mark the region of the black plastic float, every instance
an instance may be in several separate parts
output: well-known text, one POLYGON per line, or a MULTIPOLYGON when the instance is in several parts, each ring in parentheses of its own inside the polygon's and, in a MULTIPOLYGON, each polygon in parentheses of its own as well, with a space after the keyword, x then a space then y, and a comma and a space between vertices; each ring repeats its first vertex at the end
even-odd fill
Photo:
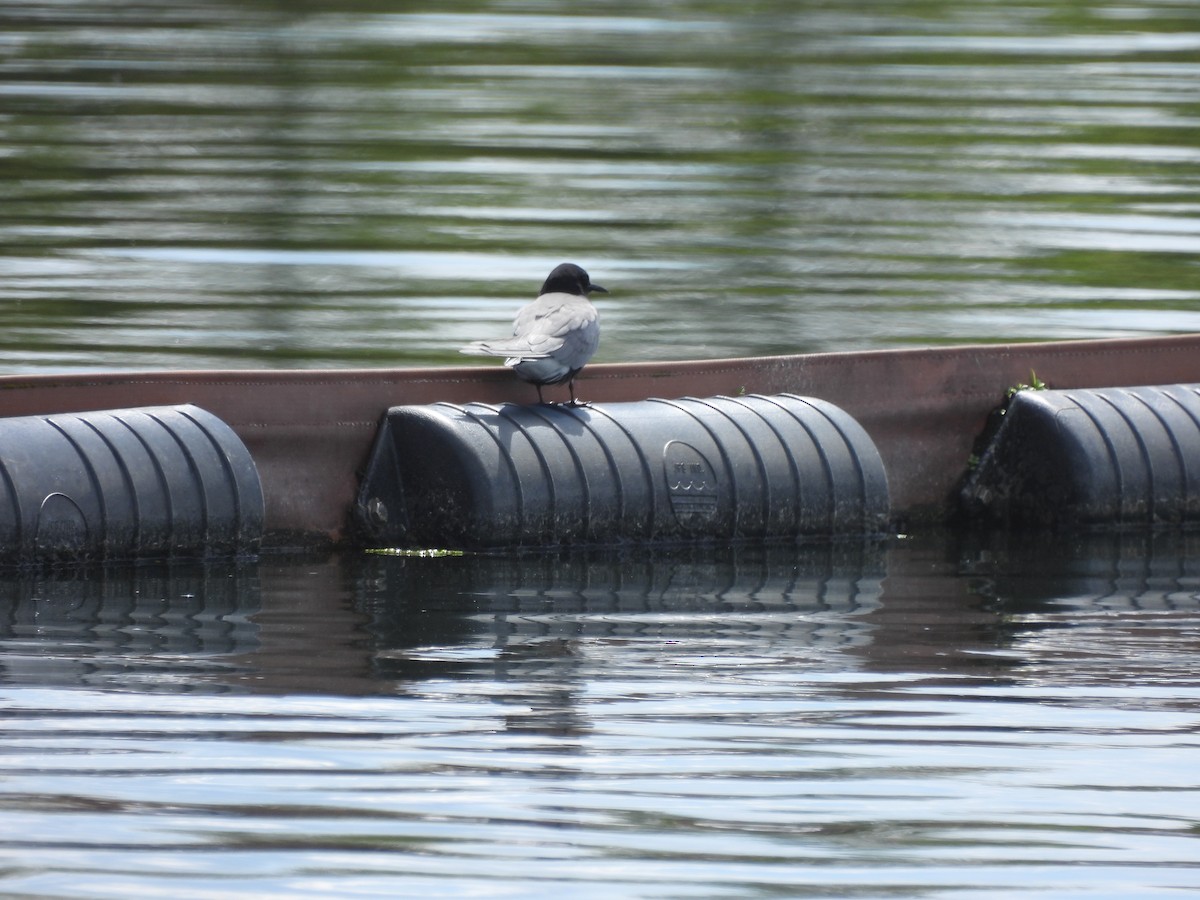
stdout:
POLYGON ((767 538, 784 536, 877 533, 887 528, 889 505, 886 474, 874 443, 853 418, 829 402, 787 394, 598 404, 590 407, 438 404, 392 407, 382 424, 361 487, 357 508, 358 523, 367 543, 383 546, 487 547, 767 538))
POLYGON ((0 561, 11 563, 242 555, 256 551, 263 532, 264 502, 257 471, 247 448, 227 424, 197 406, 183 405, 0 419, 0 561))
POLYGON ((1072 390, 1022 391, 1014 396, 997 431, 966 481, 962 494, 964 511, 970 516, 999 524, 1028 524, 1058 527, 1131 527, 1200 524, 1200 384, 1072 390))

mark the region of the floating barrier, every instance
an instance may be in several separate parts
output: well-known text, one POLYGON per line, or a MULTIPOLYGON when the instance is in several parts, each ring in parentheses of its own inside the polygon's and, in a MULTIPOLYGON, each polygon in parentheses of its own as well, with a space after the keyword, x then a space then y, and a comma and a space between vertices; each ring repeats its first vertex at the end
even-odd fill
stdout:
POLYGON ((961 496, 967 516, 1002 523, 1045 525, 1055 527, 1135 527, 1200 523, 1200 384, 1077 390, 1022 391, 1014 396, 995 435, 967 479, 961 496))
POLYGON ((877 533, 887 528, 889 509, 887 481, 880 455, 867 433, 844 411, 825 401, 784 394, 644 401, 579 407, 538 405, 438 404, 392 407, 380 428, 356 504, 358 525, 366 542, 378 546, 490 547, 750 539, 808 535, 877 533))
POLYGON ((0 562, 14 563, 152 558, 234 556, 256 551, 263 532, 264 499, 254 461, 237 435, 221 419, 195 406, 183 405, 0 419, 0 562))

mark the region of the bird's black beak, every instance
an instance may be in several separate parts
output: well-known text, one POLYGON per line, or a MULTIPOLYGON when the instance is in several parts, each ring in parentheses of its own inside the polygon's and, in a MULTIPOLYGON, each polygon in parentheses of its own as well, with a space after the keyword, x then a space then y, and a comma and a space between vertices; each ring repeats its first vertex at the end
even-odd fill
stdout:
POLYGON ((588 293, 589 292, 597 291, 596 292, 608 293, 607 289, 595 283, 591 283, 588 289, 588 293))

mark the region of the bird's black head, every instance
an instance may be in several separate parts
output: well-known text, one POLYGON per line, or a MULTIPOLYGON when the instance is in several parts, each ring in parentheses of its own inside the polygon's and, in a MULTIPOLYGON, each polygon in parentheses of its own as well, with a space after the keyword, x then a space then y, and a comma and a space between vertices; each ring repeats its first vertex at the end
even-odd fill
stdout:
POLYGON ((556 293, 563 293, 581 296, 585 296, 590 292, 595 291, 607 293, 606 289, 599 285, 591 283, 588 273, 577 265, 570 263, 562 263, 552 270, 540 289, 539 294, 556 293))

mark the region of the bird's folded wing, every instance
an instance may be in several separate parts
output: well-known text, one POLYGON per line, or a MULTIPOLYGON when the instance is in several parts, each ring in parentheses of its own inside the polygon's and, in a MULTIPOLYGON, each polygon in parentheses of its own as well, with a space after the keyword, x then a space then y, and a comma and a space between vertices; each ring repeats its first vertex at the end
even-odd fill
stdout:
POLYGON ((583 298, 562 294, 548 294, 520 310, 514 322, 513 333, 517 337, 542 335, 553 338, 561 338, 570 333, 586 327, 597 319, 597 310, 583 298))
POLYGON ((513 337, 509 338, 474 342, 459 351, 464 354, 502 357, 514 361, 548 358, 568 344, 574 349, 587 345, 594 351, 598 336, 595 327, 598 315, 594 307, 583 298, 556 293, 542 296, 519 311, 513 325, 513 337))
POLYGON ((577 334, 589 331, 597 316, 595 308, 579 298, 568 295, 545 295, 521 310, 514 321, 514 337, 474 342, 459 351, 464 354, 512 358, 517 360, 546 358, 558 351, 577 334))

